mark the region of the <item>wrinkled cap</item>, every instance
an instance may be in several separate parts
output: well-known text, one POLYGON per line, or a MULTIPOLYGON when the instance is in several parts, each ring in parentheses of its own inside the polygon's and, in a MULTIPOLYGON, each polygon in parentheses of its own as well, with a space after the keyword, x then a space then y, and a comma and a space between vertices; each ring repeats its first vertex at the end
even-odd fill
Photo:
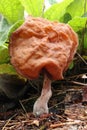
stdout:
POLYGON ((27 78, 33 79, 37 78, 42 71, 42 70, 46 70, 49 74, 53 80, 58 80, 63 78, 63 73, 68 67, 73 58, 77 48, 78 44, 78 39, 76 34, 69 25, 57 22, 51 22, 43 18, 40 18, 28 17, 22 25, 14 32, 12 34, 10 38, 10 42, 9 49, 11 58, 11 62, 16 69, 18 73, 19 73, 27 78))

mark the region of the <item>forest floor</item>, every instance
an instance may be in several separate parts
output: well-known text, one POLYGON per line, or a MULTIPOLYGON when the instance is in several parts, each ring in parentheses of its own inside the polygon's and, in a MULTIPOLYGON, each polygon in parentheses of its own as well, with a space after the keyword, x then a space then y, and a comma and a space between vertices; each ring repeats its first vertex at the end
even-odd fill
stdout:
POLYGON ((41 90, 41 87, 39 88, 40 85, 37 79, 35 82, 29 81, 28 85, 30 85, 29 87, 29 91, 27 91, 25 95, 21 99, 17 100, 10 100, 1 96, 0 99, 0 130, 87 130, 87 72, 87 66, 84 66, 83 72, 81 69, 81 72, 77 74, 77 72, 70 77, 65 76, 67 78, 61 81, 56 81, 52 83, 52 90, 53 94, 52 97, 49 102, 49 114, 45 114, 39 117, 35 117, 32 113, 33 105, 35 101, 40 94, 41 90))

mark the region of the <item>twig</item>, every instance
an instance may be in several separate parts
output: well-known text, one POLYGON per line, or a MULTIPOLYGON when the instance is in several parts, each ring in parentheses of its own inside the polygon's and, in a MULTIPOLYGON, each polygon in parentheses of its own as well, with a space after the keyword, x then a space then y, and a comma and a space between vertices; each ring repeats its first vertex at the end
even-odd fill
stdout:
MULTIPOLYGON (((48 109, 51 109, 65 102, 64 101, 64 100, 60 102, 55 104, 48 109)), ((63 110, 65 109, 60 109, 63 110)))
POLYGON ((77 77, 80 77, 84 75, 87 75, 87 73, 84 73, 80 74, 72 76, 65 78, 65 80, 77 77))
POLYGON ((27 118, 29 118, 29 117, 25 108, 21 101, 19 99, 19 102, 26 115, 27 118))
POLYGON ((74 125, 79 124, 84 122, 77 120, 73 122, 68 122, 55 124, 51 124, 50 127, 50 128, 54 128, 59 127, 66 125, 74 125))
POLYGON ((83 62, 87 65, 87 63, 77 51, 76 55, 77 54, 83 62))
POLYGON ((34 99, 38 98, 38 96, 35 96, 30 98, 24 99, 21 101, 22 103, 27 102, 34 99))
POLYGON ((8 119, 6 123, 3 127, 2 130, 5 130, 5 128, 9 123, 12 119, 13 118, 18 114, 14 114, 13 116, 8 119))
POLYGON ((72 81, 68 81, 70 82, 78 85, 87 86, 87 84, 85 84, 80 82, 72 81))

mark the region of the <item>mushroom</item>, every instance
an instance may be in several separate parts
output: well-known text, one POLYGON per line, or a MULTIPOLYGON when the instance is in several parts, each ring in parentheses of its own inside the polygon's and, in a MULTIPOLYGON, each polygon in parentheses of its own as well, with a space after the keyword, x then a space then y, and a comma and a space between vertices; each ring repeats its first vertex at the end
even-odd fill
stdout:
POLYGON ((25 77, 29 79, 34 79, 38 77, 40 73, 44 73, 44 79, 43 86, 42 90, 41 95, 37 100, 34 105, 33 109, 33 113, 36 115, 40 115, 44 113, 48 113, 49 112, 48 107, 48 102, 52 94, 51 87, 51 81, 54 80, 59 80, 63 79, 63 74, 67 69, 74 56, 75 53, 78 45, 78 39, 76 34, 69 25, 62 23, 56 22, 52 22, 43 18, 37 17, 39 18, 33 18, 35 17, 28 16, 28 17, 22 25, 14 32, 12 34, 10 38, 9 53, 10 51, 11 61, 12 65, 14 66, 18 73, 25 77))

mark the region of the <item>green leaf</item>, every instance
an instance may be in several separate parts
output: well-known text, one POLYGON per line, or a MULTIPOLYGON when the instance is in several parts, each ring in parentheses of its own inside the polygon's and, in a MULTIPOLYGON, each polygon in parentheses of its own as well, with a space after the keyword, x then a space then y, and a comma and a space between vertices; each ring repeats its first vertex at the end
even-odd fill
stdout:
POLYGON ((67 23, 77 32, 82 30, 85 26, 87 21, 87 17, 76 17, 74 18, 67 23))
POLYGON ((51 5, 58 2, 57 1, 57 0, 48 0, 51 5))
POLYGON ((82 17, 87 17, 87 12, 85 13, 84 14, 82 17))
MULTIPOLYGON (((26 78, 23 77, 17 73, 17 72, 11 64, 0 64, 0 77, 1 75, 0 79, 1 77, 4 78, 2 77, 7 75, 8 76, 12 75, 10 76, 14 76, 13 75, 18 77, 15 77, 23 80, 26 81, 26 78)), ((7 79, 8 79, 8 78, 7 77, 7 79)), ((2 80, 2 79, 1 78, 1 80, 2 80)))
POLYGON ((0 23, 0 45, 4 44, 6 41, 8 37, 8 34, 10 26, 5 18, 2 18, 1 22, 0 23))
POLYGON ((61 19, 60 20, 61 22, 66 23, 73 18, 71 16, 69 13, 65 13, 61 19))
POLYGON ((87 60, 87 55, 83 55, 82 57, 86 60, 87 60))
POLYGON ((0 23, 0 46, 5 43, 8 39, 8 36, 20 26, 24 21, 25 20, 20 20, 15 23, 16 24, 11 25, 10 26, 4 17, 0 23))
MULTIPOLYGON (((66 11, 67 12, 72 16, 72 18, 77 16, 81 16, 84 15, 85 11, 87 11, 86 7, 85 9, 85 3, 86 5, 85 0, 81 0, 77 1, 79 0, 74 0, 68 7, 66 11)), ((87 0, 86 0, 86 1, 87 1, 87 0)))
POLYGON ((24 15, 24 9, 19 0, 0 0, 0 12, 7 20, 10 24, 12 24, 18 21, 19 20, 23 19, 24 15))
POLYGON ((69 69, 72 69, 74 66, 74 62, 72 61, 69 66, 69 69))
POLYGON ((19 27, 23 24, 24 20, 20 20, 18 21, 9 28, 9 31, 8 36, 10 36, 12 32, 13 32, 19 27))
POLYGON ((4 45, 0 46, 0 64, 7 63, 8 63, 10 59, 8 51, 8 47, 5 43, 4 45))
POLYGON ((10 26, 7 21, 3 16, 0 22, 0 33, 5 31, 8 30, 8 29, 10 26))
POLYGON ((17 74, 17 73, 13 67, 12 65, 8 64, 0 64, 0 74, 17 74))
POLYGON ((8 44, 5 44, 6 41, 8 41, 9 37, 13 31, 15 31, 24 21, 25 20, 20 20, 11 26, 9 25, 5 18, 3 18, 0 23, 0 64, 7 63, 8 63, 10 59, 8 49, 8 44))
POLYGON ((87 31, 84 36, 84 49, 87 49, 87 31))
POLYGON ((44 17, 48 19, 53 21, 56 20, 60 20, 61 17, 65 14, 66 10, 66 9, 69 5, 72 1, 73 3, 73 0, 65 0, 59 3, 55 4, 53 4, 49 9, 48 8, 44 14, 44 17))
POLYGON ((20 0, 20 2, 21 2, 25 9, 29 14, 30 15, 35 16, 35 17, 39 16, 39 17, 43 15, 43 14, 44 0, 20 0))

